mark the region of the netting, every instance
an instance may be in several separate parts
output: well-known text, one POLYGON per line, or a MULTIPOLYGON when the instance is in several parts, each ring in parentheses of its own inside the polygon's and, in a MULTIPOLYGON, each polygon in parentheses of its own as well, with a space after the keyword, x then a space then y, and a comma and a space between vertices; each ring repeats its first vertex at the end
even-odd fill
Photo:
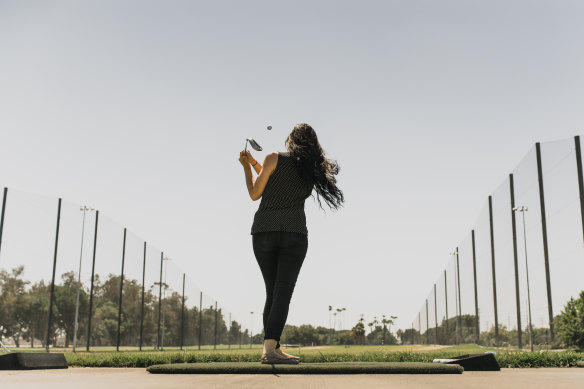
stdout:
POLYGON ((3 309, 0 318, 0 337, 11 339, 17 346, 79 348, 89 349, 99 347, 113 350, 194 347, 228 347, 250 341, 249 332, 232 314, 215 299, 202 293, 180 267, 177 260, 170 257, 103 213, 88 206, 9 189, 3 192, 4 216, 2 221, 0 255, 0 303, 3 309))
POLYGON ((443 324, 440 330, 450 334, 439 339, 444 343, 458 342, 458 336, 465 342, 476 341, 488 345, 527 345, 530 313, 533 330, 533 343, 540 345, 551 345, 554 341, 553 318, 561 312, 568 301, 578 296, 582 290, 581 275, 584 270, 584 240, 582 199, 581 192, 583 184, 579 181, 577 151, 579 137, 540 144, 533 147, 515 168, 488 197, 469 235, 459 243, 458 264, 454 254, 437 283, 437 288, 444 296, 437 295, 437 312, 443 324), (478 321, 480 337, 477 339, 475 293, 478 306, 478 321), (446 325, 460 327, 463 333, 458 335, 456 330, 446 329, 446 325), (475 264, 476 260, 476 286, 474 280, 475 264), (462 325, 455 317, 460 314, 462 325), (460 285, 460 300, 457 294, 460 285), (473 232, 474 236, 474 258, 473 253, 473 232))

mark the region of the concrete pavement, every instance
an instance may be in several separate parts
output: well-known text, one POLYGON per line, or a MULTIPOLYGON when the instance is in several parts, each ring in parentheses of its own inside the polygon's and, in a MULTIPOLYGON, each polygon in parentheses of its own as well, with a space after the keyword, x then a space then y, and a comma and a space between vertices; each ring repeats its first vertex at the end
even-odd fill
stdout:
POLYGON ((31 388, 56 389, 80 388, 84 389, 103 388, 111 389, 126 388, 153 389, 187 387, 200 388, 235 388, 239 389, 254 388, 304 389, 321 388, 347 389, 352 388, 387 388, 398 389, 441 388, 458 389, 479 388, 514 389, 518 388, 543 389, 561 388, 566 389, 576 388, 580 389, 584 387, 584 368, 504 369, 500 372, 466 372, 461 375, 283 375, 279 376, 267 375, 151 375, 142 368, 70 368, 66 370, 28 371, 0 371, 0 388, 4 388, 33 389, 31 388))

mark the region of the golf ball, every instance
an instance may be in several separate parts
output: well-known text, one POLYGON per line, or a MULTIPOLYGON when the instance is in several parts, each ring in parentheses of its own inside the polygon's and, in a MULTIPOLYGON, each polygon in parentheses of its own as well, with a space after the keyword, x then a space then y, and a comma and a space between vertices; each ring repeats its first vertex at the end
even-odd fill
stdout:
POLYGON ((272 130, 272 126, 267 126, 268 131, 269 130, 272 130))

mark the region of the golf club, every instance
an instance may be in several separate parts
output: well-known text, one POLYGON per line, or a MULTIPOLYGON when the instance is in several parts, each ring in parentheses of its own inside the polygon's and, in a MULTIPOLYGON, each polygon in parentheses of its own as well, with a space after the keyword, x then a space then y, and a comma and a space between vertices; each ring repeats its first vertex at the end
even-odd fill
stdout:
POLYGON ((258 151, 262 151, 264 149, 253 139, 246 139, 245 148, 244 150, 247 151, 247 146, 248 142, 254 150, 258 151))

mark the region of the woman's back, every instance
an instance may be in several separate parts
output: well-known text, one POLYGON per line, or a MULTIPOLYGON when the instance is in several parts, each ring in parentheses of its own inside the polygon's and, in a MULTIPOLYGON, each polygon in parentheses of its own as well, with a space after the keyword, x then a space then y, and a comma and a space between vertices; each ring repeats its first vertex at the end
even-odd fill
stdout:
POLYGON ((304 209, 304 205, 306 198, 310 196, 313 188, 313 184, 306 181, 301 177, 289 152, 278 152, 278 158, 276 168, 270 176, 262 195, 262 199, 259 207, 255 215, 251 231, 251 234, 269 231, 286 231, 307 234, 306 219, 304 209))

